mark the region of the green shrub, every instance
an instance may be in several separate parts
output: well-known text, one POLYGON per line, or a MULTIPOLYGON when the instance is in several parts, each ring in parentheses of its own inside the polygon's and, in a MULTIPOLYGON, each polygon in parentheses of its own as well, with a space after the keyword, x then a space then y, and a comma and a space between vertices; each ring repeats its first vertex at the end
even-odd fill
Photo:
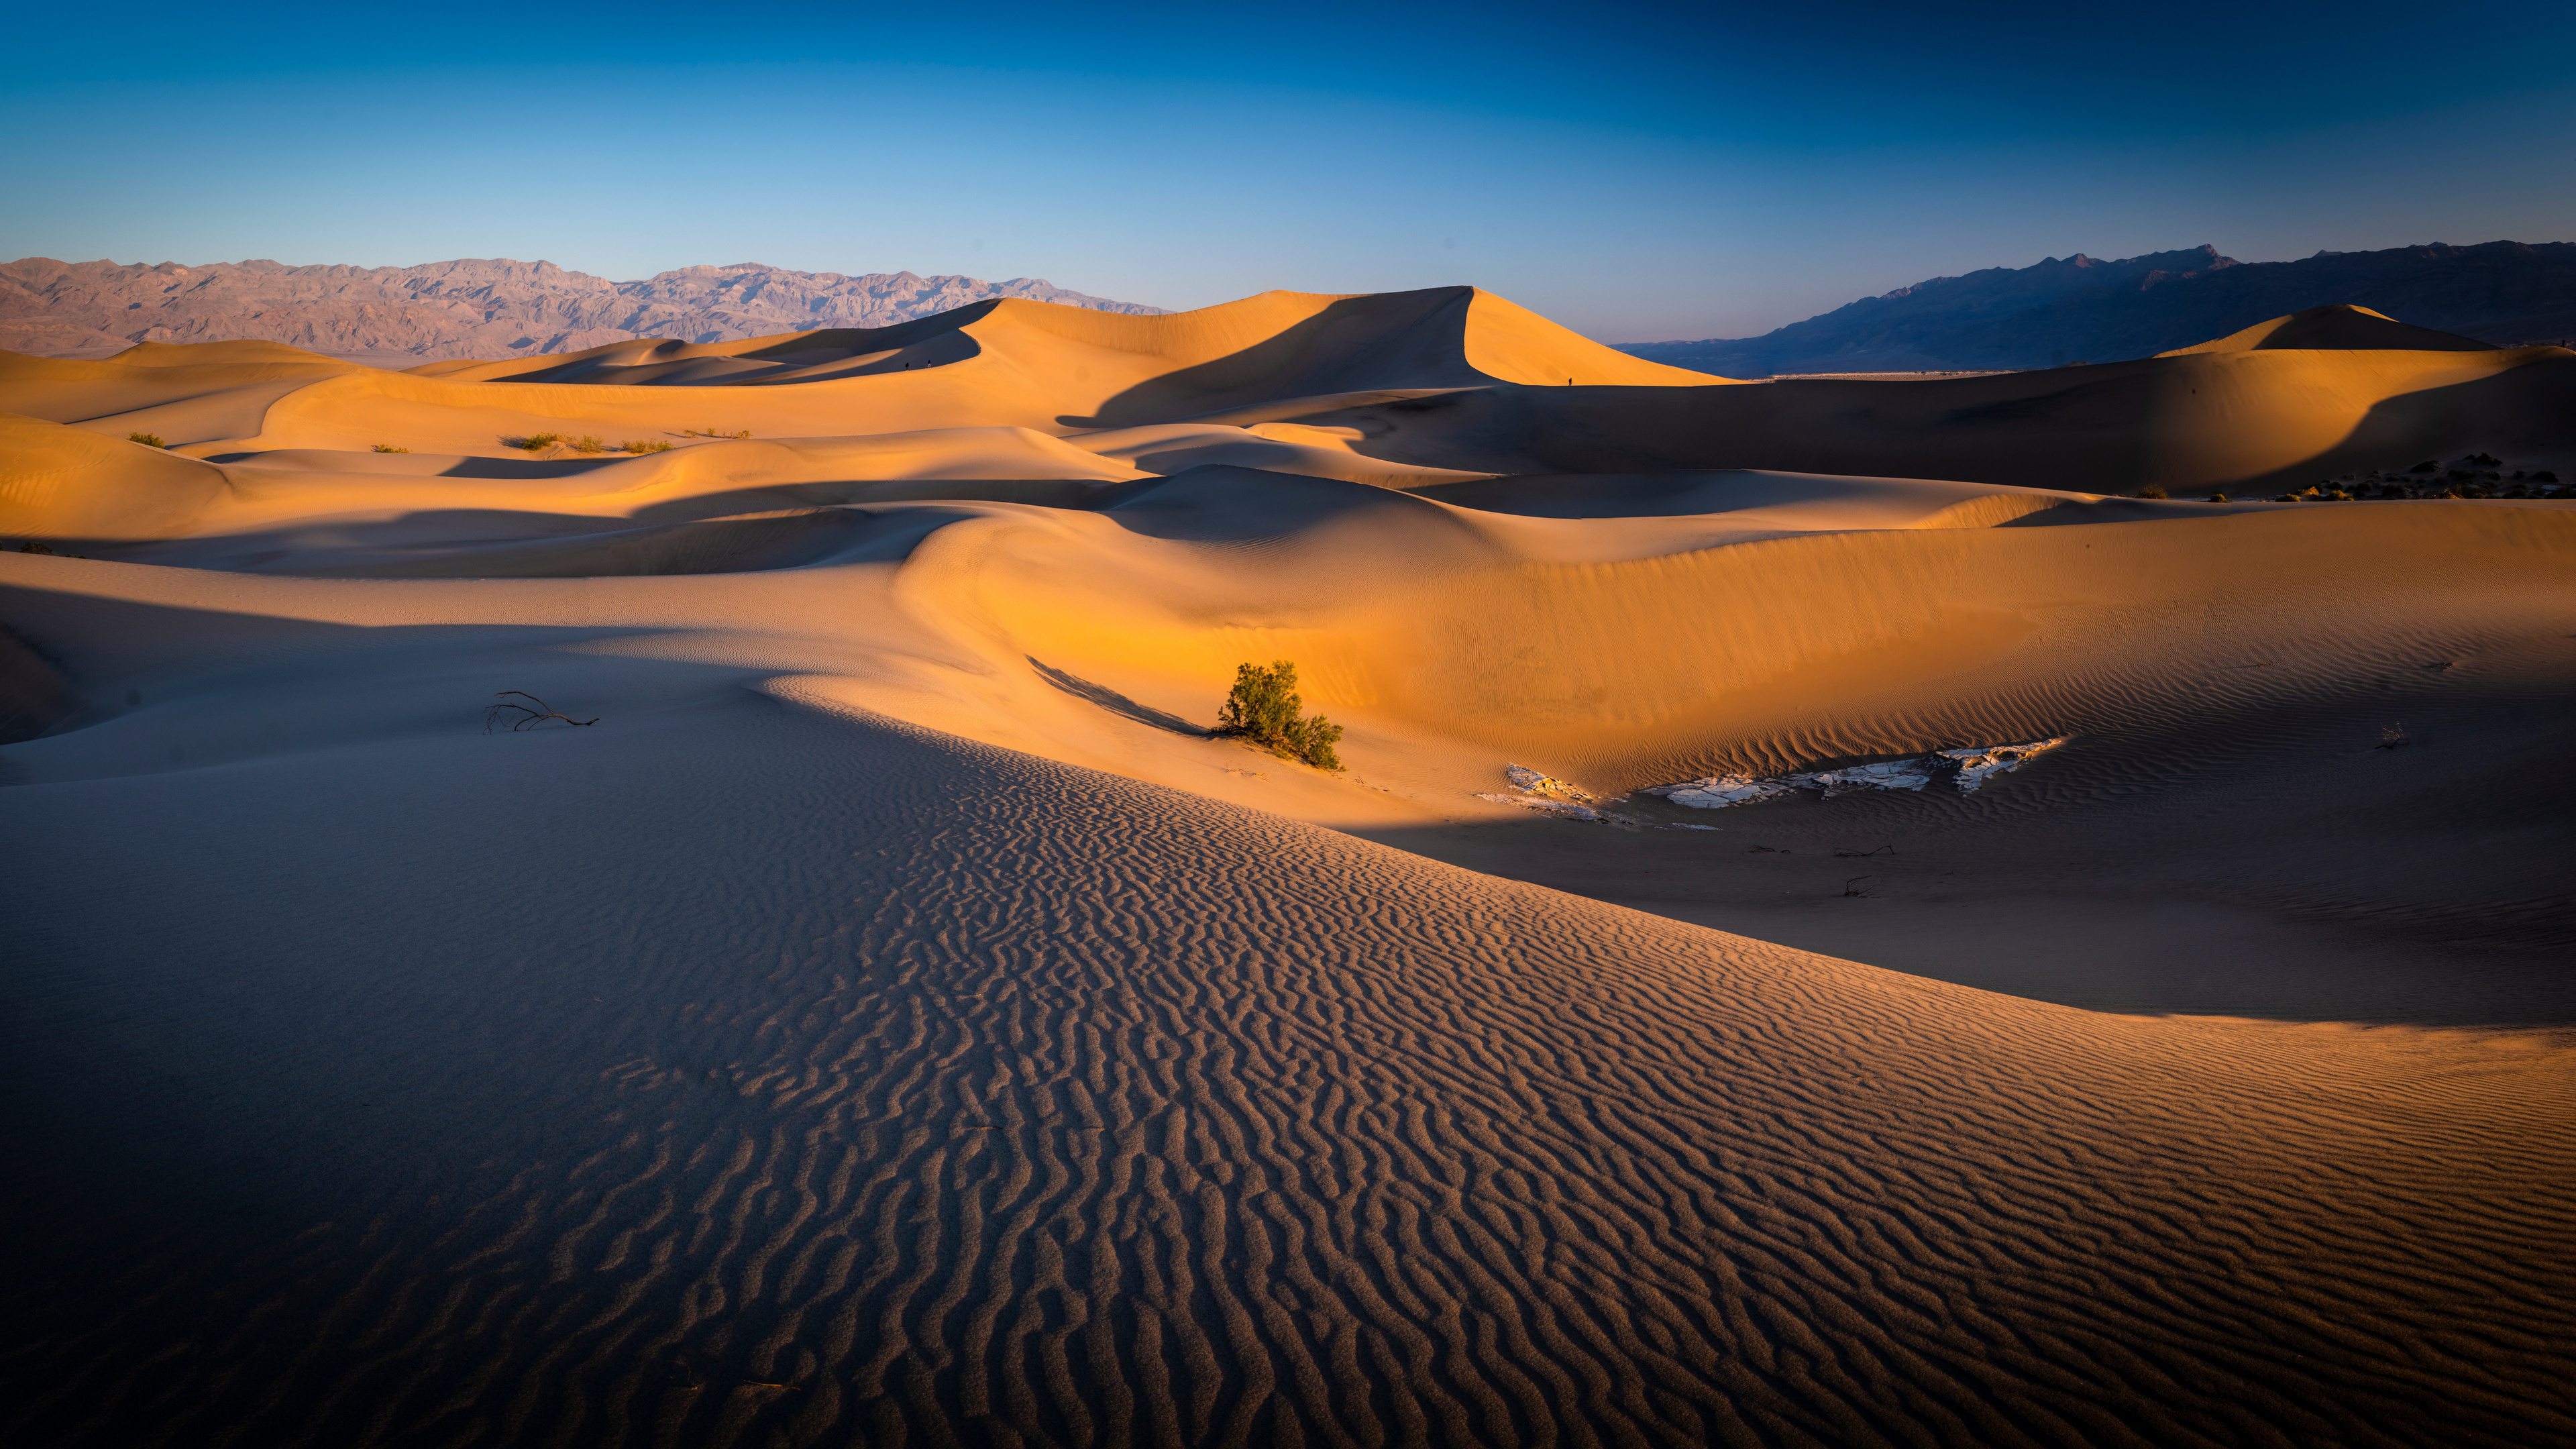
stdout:
POLYGON ((379 443, 372 446, 372 452, 379 454, 406 454, 410 452, 409 448, 395 446, 389 444, 379 443))
POLYGON ((669 451, 673 445, 668 440, 635 440, 622 442, 616 446, 618 450, 637 455, 669 451))
POLYGON ((510 446, 534 453, 548 450, 564 441, 564 435, 554 432, 542 432, 515 438, 507 438, 503 441, 510 446))
POLYGON ((1268 670, 1249 662, 1239 665, 1237 679, 1220 714, 1218 736, 1239 737, 1324 770, 1339 771, 1342 767, 1334 748, 1344 730, 1320 716, 1300 717, 1302 699, 1296 692, 1296 668, 1292 661, 1278 660, 1268 670))
POLYGON ((129 433, 127 440, 153 448, 165 448, 169 446, 165 440, 156 434, 138 431, 129 433))
POLYGON ((585 454, 597 454, 605 451, 606 445, 598 435, 582 435, 571 440, 570 445, 574 451, 585 454))

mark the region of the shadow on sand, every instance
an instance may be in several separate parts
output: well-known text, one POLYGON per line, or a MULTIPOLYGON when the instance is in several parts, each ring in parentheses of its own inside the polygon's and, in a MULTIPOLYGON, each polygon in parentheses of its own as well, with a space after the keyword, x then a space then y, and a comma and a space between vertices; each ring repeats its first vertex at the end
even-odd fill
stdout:
POLYGON ((1209 738, 1212 732, 1183 718, 1138 702, 1107 688, 1052 667, 1031 656, 1025 656, 1039 676, 1058 689, 1087 701, 1113 714, 1159 729, 1196 738, 1209 738))

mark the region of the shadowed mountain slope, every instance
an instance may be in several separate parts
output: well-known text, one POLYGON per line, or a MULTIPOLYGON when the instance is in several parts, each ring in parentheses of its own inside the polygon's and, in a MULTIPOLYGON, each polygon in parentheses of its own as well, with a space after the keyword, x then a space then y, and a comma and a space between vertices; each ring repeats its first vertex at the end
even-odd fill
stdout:
POLYGON ((1756 338, 1639 344, 1623 348, 1642 357, 1731 376, 1758 377, 1781 373, 2013 369, 2146 357, 2238 331, 2264 318, 2346 303, 2501 347, 2576 338, 2576 244, 2498 242, 2460 248, 2439 244, 2357 253, 2327 253, 2293 262, 2242 264, 2207 247, 2107 262, 2082 256, 1935 279, 1852 304, 1756 338))

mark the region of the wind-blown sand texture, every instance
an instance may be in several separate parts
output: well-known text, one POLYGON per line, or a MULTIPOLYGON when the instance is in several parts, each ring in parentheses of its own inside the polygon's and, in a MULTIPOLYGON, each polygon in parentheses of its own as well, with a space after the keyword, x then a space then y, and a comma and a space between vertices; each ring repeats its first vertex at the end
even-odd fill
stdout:
POLYGON ((2576 1068, 2567 839, 2576 505, 2541 499, 2226 504, 2105 498, 2143 481, 2232 494, 2478 450, 2576 477, 2576 352, 2436 350, 2385 318, 2294 319, 2186 356, 1957 382, 1735 384, 1623 357, 1483 292, 1271 295, 1191 314, 1127 317, 1006 299, 895 326, 380 372, 261 342, 142 347, 106 363, 0 358, 0 534, 55 551, 0 554, 10 1040, 7 1436, 42 1445, 2537 1444, 2576 1437, 2576 1068), (1686 810, 1643 787, 2066 738, 1983 785, 1686 810), (1238 662, 1286 657, 1345 736, 1336 776, 1204 734, 1238 662), (1513 761, 1596 794, 1638 825, 1588 824, 1488 802, 1513 761), (507 689, 597 724, 485 733, 481 708, 507 689), (638 455, 509 446, 537 433, 674 445, 638 455))

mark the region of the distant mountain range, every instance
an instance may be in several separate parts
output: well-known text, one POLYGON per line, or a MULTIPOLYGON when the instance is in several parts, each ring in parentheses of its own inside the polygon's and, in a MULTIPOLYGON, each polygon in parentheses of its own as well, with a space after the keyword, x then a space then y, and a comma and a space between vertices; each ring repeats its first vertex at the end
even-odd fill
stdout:
POLYGON ((578 350, 641 336, 712 342, 817 328, 890 325, 996 297, 1020 297, 1116 313, 1159 314, 1162 308, 1089 296, 1026 277, 997 283, 968 277, 798 272, 755 263, 682 268, 639 281, 615 282, 541 262, 458 260, 409 267, 295 266, 260 260, 190 267, 28 258, 0 265, 0 349, 54 356, 103 356, 137 343, 264 339, 333 354, 406 354, 426 358, 497 358, 578 350))
POLYGON ((2322 305, 2353 304, 2411 323, 2502 345, 2576 338, 2576 244, 2498 241, 2472 246, 2433 244, 2369 252, 2325 253, 2293 262, 2242 264, 2208 246, 2108 261, 2077 255, 2018 269, 1997 268, 1927 281, 1857 302, 1756 338, 1635 344, 1620 349, 1642 358, 1733 378, 1825 372, 2015 369, 2138 358, 2220 337, 2264 320, 2322 305))

